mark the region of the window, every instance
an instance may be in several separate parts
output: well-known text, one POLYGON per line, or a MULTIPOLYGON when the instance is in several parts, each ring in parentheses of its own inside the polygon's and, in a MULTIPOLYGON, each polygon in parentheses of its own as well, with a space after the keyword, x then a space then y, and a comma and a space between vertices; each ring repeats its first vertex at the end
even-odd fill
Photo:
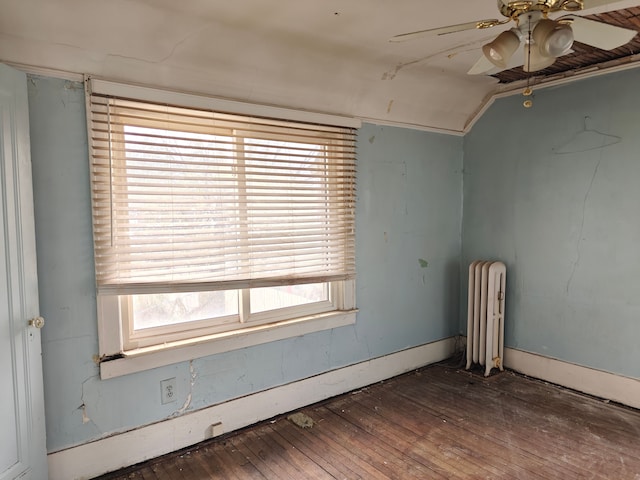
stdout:
POLYGON ((355 183, 355 129, 258 117, 135 100, 95 91, 90 93, 91 176, 94 247, 99 310, 101 356, 104 360, 199 342, 219 340, 240 333, 258 332, 321 319, 328 329, 326 318, 354 311, 355 244, 354 235, 355 183))

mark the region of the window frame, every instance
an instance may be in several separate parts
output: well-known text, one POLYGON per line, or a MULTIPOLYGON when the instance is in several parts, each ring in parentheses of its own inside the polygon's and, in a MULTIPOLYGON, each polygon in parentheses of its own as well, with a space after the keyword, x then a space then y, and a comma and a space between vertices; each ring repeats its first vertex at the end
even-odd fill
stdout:
POLYGON ((357 314, 355 290, 355 279, 335 282, 338 298, 336 302, 342 308, 321 313, 257 325, 248 325, 243 328, 180 340, 161 345, 142 347, 127 351, 122 349, 122 320, 120 316, 121 307, 118 295, 104 296, 97 296, 99 355, 100 377, 106 379, 212 355, 294 337, 355 324, 357 314))
POLYGON ((339 297, 340 282, 332 282, 328 285, 329 299, 322 301, 253 313, 242 307, 250 301, 251 289, 244 289, 238 290, 239 315, 230 315, 208 319, 172 324, 164 326, 135 330, 131 295, 117 296, 111 296, 113 301, 118 301, 120 314, 120 327, 122 331, 122 348, 124 352, 160 344, 168 343, 215 334, 219 334, 282 321, 325 313, 336 310, 345 310, 335 299, 339 297))
POLYGON ((148 332, 135 334, 131 312, 131 297, 124 295, 98 295, 99 312, 98 319, 100 327, 100 351, 101 357, 111 357, 115 355, 134 356, 163 348, 172 348, 198 342, 202 339, 216 340, 249 332, 256 327, 262 327, 294 321, 312 320, 316 318, 326 319, 333 315, 341 315, 347 312, 355 312, 355 295, 348 293, 354 291, 355 280, 330 282, 330 300, 280 309, 276 309, 249 315, 245 321, 227 319, 214 323, 207 319, 147 329, 148 332), (117 333, 113 328, 117 325, 117 333), (127 336, 132 339, 127 342, 127 336))
MULTIPOLYGON (((207 355, 355 323, 357 310, 355 304, 355 279, 329 281, 329 300, 251 314, 242 311, 249 305, 250 288, 239 291, 239 317, 217 319, 213 324, 210 320, 180 323, 167 328, 156 327, 145 332, 133 330, 133 319, 131 313, 131 297, 126 295, 102 294, 97 295, 100 363, 102 377, 107 378, 207 355)), ((133 87, 137 95, 130 97, 142 101, 161 101, 169 95, 172 104, 197 108, 210 107, 209 103, 219 101, 211 98, 122 85, 87 78, 87 102, 89 106, 91 92, 98 88, 102 93, 120 95, 122 89, 129 93, 133 87)), ((223 101, 226 111, 246 115, 265 115, 263 109, 268 108, 269 116, 291 121, 309 121, 309 116, 329 124, 358 127, 359 121, 330 116, 223 101), (258 111, 253 114, 246 109, 258 111)), ((90 126, 90 115, 86 115, 90 126)))

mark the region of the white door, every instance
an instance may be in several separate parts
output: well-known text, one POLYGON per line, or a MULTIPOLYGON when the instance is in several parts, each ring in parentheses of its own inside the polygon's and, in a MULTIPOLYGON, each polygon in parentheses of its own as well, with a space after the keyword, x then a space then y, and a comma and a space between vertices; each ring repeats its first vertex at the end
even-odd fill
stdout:
POLYGON ((29 324, 29 320, 38 318, 39 313, 30 155, 27 86, 25 74, 0 64, 0 216, 2 228, 0 232, 0 382, 2 393, 0 397, 0 480, 47 480, 40 329, 40 319, 29 324))

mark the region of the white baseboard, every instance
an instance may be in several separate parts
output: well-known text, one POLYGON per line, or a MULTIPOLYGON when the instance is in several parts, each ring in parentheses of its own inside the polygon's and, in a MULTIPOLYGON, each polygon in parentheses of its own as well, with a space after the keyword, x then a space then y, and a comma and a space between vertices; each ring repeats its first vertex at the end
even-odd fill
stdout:
POLYGON ((452 337, 321 374, 305 379, 233 400, 133 430, 53 453, 48 456, 49 480, 78 480, 87 479, 190 446, 217 435, 235 430, 352 390, 363 387, 447 358, 454 353, 454 338, 452 337))
POLYGON ((511 348, 505 348, 504 357, 504 366, 524 374, 585 393, 617 402, 635 408, 640 408, 640 380, 582 366, 556 359, 511 348))

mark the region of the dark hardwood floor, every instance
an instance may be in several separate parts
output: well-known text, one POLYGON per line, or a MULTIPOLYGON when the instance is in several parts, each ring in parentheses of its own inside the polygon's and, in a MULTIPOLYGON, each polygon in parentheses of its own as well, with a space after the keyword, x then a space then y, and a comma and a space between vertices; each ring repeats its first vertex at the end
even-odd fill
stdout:
POLYGON ((443 365, 432 366, 299 410, 313 420, 313 426, 305 428, 284 416, 115 473, 102 476, 99 480, 260 479, 393 479, 625 479, 640 480, 640 412, 508 372, 498 373, 488 378, 443 365))

